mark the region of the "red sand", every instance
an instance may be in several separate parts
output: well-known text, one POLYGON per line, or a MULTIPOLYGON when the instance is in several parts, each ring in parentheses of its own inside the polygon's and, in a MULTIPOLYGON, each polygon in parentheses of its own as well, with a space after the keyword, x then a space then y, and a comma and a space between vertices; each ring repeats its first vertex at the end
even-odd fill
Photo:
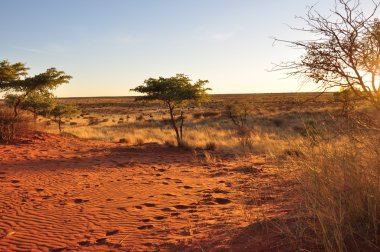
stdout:
POLYGON ((129 147, 120 144, 86 141, 68 137, 38 133, 31 142, 0 147, 0 251, 142 251, 160 250, 165 251, 212 251, 225 249, 235 251, 261 251, 273 249, 272 236, 263 238, 261 225, 256 227, 255 223, 262 219, 283 216, 286 212, 285 191, 277 174, 278 170, 261 156, 248 159, 239 159, 227 156, 212 164, 206 164, 192 152, 150 144, 137 147, 129 147))

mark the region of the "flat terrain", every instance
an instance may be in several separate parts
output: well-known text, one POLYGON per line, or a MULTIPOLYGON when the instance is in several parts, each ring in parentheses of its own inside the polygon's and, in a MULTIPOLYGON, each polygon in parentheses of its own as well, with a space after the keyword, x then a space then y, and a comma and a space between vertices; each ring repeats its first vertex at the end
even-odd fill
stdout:
POLYGON ((82 114, 66 120, 64 127, 65 134, 58 135, 56 123, 40 117, 37 125, 40 131, 12 145, 0 145, 0 251, 256 251, 291 250, 287 234, 277 223, 286 222, 297 201, 292 188, 294 184, 292 165, 286 158, 290 155, 298 155, 293 146, 305 140, 305 123, 312 125, 327 125, 330 111, 337 109, 331 94, 325 94, 316 100, 310 101, 316 94, 215 95, 201 107, 189 104, 185 108, 185 141, 191 146, 186 150, 173 147, 174 134, 167 121, 168 117, 165 107, 157 103, 137 103, 130 97, 64 99, 64 102, 73 103, 81 108, 82 114), (238 129, 225 114, 225 107, 228 103, 249 107, 248 125, 250 132, 242 137, 238 129))
POLYGON ((12 146, 1 146, 0 151, 1 172, 0 177, 0 251, 67 251, 132 250, 137 251, 156 250, 181 251, 186 248, 192 251, 213 250, 225 248, 250 251, 253 245, 255 249, 269 249, 266 239, 248 243, 247 239, 257 239, 238 235, 248 226, 263 219, 282 216, 288 212, 284 201, 285 188, 281 187, 278 169, 266 161, 264 156, 257 156, 244 159, 231 156, 223 156, 212 162, 206 162, 201 152, 197 153, 151 144, 129 147, 118 144, 80 140, 75 138, 38 133, 32 140, 12 146))

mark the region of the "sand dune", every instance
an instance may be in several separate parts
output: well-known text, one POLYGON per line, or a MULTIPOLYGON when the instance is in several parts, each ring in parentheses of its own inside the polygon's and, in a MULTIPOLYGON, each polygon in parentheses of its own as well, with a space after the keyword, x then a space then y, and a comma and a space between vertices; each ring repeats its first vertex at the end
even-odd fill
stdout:
POLYGON ((85 141, 74 138, 38 133, 31 142, 20 143, 12 146, 0 146, 0 251, 112 251, 181 250, 187 247, 190 251, 199 250, 237 249, 249 251, 254 246, 258 249, 268 248, 263 240, 252 242, 253 237, 249 237, 250 245, 244 240, 239 240, 239 232, 254 222, 261 220, 264 215, 271 218, 283 215, 286 211, 282 199, 283 192, 273 166, 266 162, 264 156, 249 158, 220 157, 220 161, 207 163, 190 151, 185 151, 153 144, 132 147, 111 143, 85 141), (271 186, 267 187, 270 179, 271 186))

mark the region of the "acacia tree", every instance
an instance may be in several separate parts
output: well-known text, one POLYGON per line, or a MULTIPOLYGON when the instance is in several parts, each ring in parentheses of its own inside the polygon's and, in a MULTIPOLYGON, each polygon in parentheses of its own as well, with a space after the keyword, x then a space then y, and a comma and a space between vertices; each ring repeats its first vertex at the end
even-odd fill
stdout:
POLYGON ((22 63, 18 63, 12 64, 8 61, 6 60, 2 60, 4 61, 0 61, 0 92, 8 91, 12 87, 12 83, 15 81, 19 80, 23 77, 27 75, 27 70, 29 69, 24 66, 26 65, 22 63))
POLYGON ((16 94, 8 94, 5 98, 5 102, 8 106, 12 107, 16 106, 17 102, 21 101, 19 105, 21 109, 29 111, 33 114, 35 122, 36 123, 38 115, 47 116, 55 106, 55 100, 53 95, 49 92, 31 92, 27 97, 23 98, 16 94))
POLYGON ((65 73, 54 68, 50 68, 43 73, 33 76, 28 76, 28 68, 26 68, 24 63, 17 63, 11 64, 8 60, 0 61, 0 93, 7 92, 8 103, 10 103, 13 108, 13 118, 9 118, 8 112, 5 117, 0 120, 0 126, 8 131, 8 135, 12 138, 14 138, 16 131, 16 125, 19 121, 18 117, 21 104, 28 101, 28 97, 31 98, 37 94, 42 95, 47 99, 52 96, 51 91, 63 83, 68 83, 71 78, 71 76, 65 74, 65 73))
POLYGON ((205 88, 205 85, 209 82, 206 80, 199 80, 192 84, 190 78, 183 74, 177 74, 176 76, 167 78, 159 77, 158 79, 150 78, 144 81, 144 84, 130 90, 132 91, 144 94, 146 95, 144 96, 137 97, 136 100, 142 100, 147 101, 158 100, 163 102, 167 107, 169 111, 171 124, 175 132, 178 146, 182 145, 183 136, 184 114, 183 105, 187 102, 197 102, 199 103, 208 98, 207 92, 211 88, 205 88))
POLYGON ((327 17, 321 14, 314 7, 310 7, 305 17, 301 17, 305 24, 303 28, 292 28, 292 29, 308 33, 315 36, 315 40, 291 41, 276 39, 274 40, 284 42, 292 47, 303 50, 304 53, 299 61, 284 62, 275 66, 274 70, 286 70, 289 76, 302 76, 321 85, 324 91, 334 87, 339 87, 350 90, 355 94, 356 98, 364 99, 370 102, 378 109, 380 109, 380 20, 375 17, 380 3, 373 1, 374 7, 372 12, 366 13, 361 9, 360 0, 337 0, 334 8, 327 17))
POLYGON ((55 68, 49 68, 46 72, 36 75, 32 77, 26 77, 25 79, 21 79, 13 81, 8 84, 8 89, 16 93, 17 94, 16 99, 13 105, 14 115, 16 118, 18 115, 18 110, 22 102, 30 95, 39 93, 41 95, 52 96, 51 91, 58 87, 59 85, 70 82, 69 81, 72 77, 66 74, 62 71, 60 71, 55 68))
POLYGON ((78 108, 70 104, 58 104, 52 109, 51 114, 54 118, 54 120, 58 125, 59 131, 61 134, 62 130, 62 127, 63 119, 72 117, 73 116, 79 113, 79 112, 78 108))

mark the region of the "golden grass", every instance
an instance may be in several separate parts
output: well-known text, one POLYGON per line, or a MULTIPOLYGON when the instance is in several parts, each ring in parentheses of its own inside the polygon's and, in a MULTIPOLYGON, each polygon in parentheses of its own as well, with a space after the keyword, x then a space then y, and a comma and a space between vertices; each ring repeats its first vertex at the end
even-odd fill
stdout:
MULTIPOLYGON (((380 157, 377 145, 380 139, 377 133, 369 134, 353 132, 333 134, 329 127, 336 127, 337 123, 330 114, 336 110, 336 104, 331 105, 329 97, 300 106, 297 101, 313 96, 291 95, 247 95, 215 96, 212 101, 201 108, 188 110, 185 124, 184 139, 187 147, 205 149, 202 158, 205 163, 219 162, 212 151, 216 150, 240 155, 247 154, 265 154, 280 161, 292 159, 299 173, 298 182, 300 201, 300 207, 294 206, 297 231, 288 227, 294 239, 303 239, 317 248, 329 251, 345 251, 369 249, 380 249, 380 157), (227 118, 223 117, 223 112, 220 108, 227 102, 239 102, 243 98, 253 106, 253 114, 249 120, 249 127, 243 135, 227 118), (203 117, 205 111, 218 112, 219 116, 208 118, 203 117), (202 113, 202 116, 192 116, 197 113, 202 113)), ((95 101, 90 99, 81 102, 87 116, 93 116, 106 121, 93 125, 88 125, 88 120, 81 117, 72 120, 78 125, 65 125, 64 131, 82 138, 116 142, 125 138, 125 144, 139 144, 153 142, 175 146, 175 133, 164 121, 165 109, 154 104, 137 106, 130 108, 124 105, 134 101, 119 99, 116 105, 109 99, 105 100, 101 111, 106 112, 112 108, 115 114, 99 114, 99 109, 94 107, 95 101), (126 118, 121 123, 119 118, 126 118), (113 106, 120 106, 118 110, 113 106)), ((44 129, 50 132, 58 133, 54 124, 44 129)), ((297 248, 303 249, 303 242, 296 240, 297 248)))
POLYGON ((328 251, 360 251, 364 249, 379 249, 380 241, 379 233, 380 227, 380 154, 377 144, 380 139, 378 135, 356 134, 354 135, 344 135, 337 138, 330 138, 320 142, 316 145, 310 145, 298 146, 304 155, 300 158, 295 159, 295 163, 299 168, 299 193, 302 197, 301 206, 297 213, 300 217, 298 225, 303 226, 302 230, 309 230, 303 238, 328 251))

